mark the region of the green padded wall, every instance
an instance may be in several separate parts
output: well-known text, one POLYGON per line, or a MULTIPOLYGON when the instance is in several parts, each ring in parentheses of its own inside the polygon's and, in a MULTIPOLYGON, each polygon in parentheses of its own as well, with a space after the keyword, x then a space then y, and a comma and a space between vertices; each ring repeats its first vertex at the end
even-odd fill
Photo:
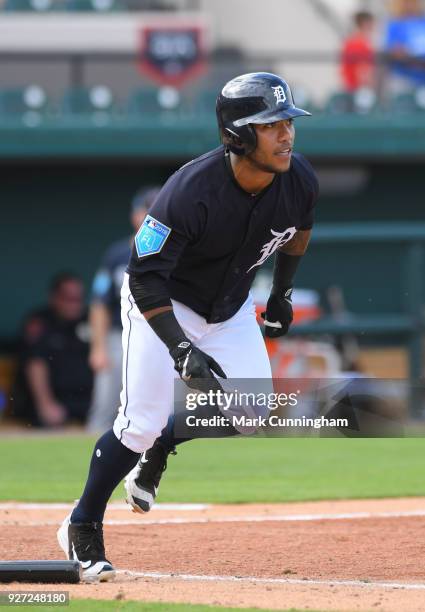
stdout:
MULTIPOLYGON (((20 321, 25 312, 43 302, 49 278, 60 269, 71 269, 81 274, 88 288, 102 252, 110 242, 129 233, 128 211, 130 198, 141 185, 166 179, 178 164, 148 165, 144 162, 127 164, 121 161, 115 164, 102 162, 57 164, 2 165, 0 172, 1 240, 1 266, 0 341, 4 344, 15 336, 20 321)), ((361 248, 351 245, 312 245, 310 253, 302 263, 297 284, 323 290, 331 284, 339 284, 343 287, 349 308, 356 312, 400 312, 404 302, 400 291, 403 275, 403 247, 395 245, 365 246, 361 248)), ((424 220, 422 194, 423 170, 420 164, 406 166, 370 165, 370 179, 364 192, 349 196, 322 196, 317 211, 317 222, 339 222, 381 220, 424 220)))

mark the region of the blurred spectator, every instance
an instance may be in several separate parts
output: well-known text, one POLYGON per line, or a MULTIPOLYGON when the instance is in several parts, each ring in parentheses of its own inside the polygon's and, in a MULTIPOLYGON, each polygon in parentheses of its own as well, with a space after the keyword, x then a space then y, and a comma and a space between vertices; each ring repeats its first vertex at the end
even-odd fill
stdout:
MULTIPOLYGON (((90 431, 100 433, 105 431, 111 427, 117 412, 121 387, 122 361, 120 292, 126 267, 130 256, 133 236, 116 241, 107 249, 93 283, 90 310, 90 320, 92 339, 90 354, 90 364, 95 373, 95 380, 92 404, 87 426, 90 431)), ((160 190, 160 186, 152 186, 141 189, 135 196, 131 204, 130 219, 135 232, 138 230, 160 190)))
POLYGON ((391 69, 391 89, 395 94, 411 90, 420 85, 425 85, 425 15, 421 3, 417 0, 397 0, 394 4, 394 16, 388 23, 386 32, 385 49, 392 61, 390 65, 391 69))
POLYGON ((14 416, 21 418, 34 425, 52 427, 75 421, 83 423, 86 419, 91 399, 93 376, 88 363, 89 347, 89 328, 84 306, 84 291, 81 279, 72 273, 61 273, 52 280, 49 291, 48 305, 31 313, 26 319, 23 328, 20 350, 17 381, 13 401, 13 410, 14 416))
POLYGON ((371 89, 375 87, 375 52, 373 44, 373 38, 375 27, 375 18, 370 12, 363 11, 355 14, 353 18, 354 22, 354 29, 350 36, 344 42, 341 54, 341 73, 345 89, 349 92, 354 92, 365 87, 371 89))

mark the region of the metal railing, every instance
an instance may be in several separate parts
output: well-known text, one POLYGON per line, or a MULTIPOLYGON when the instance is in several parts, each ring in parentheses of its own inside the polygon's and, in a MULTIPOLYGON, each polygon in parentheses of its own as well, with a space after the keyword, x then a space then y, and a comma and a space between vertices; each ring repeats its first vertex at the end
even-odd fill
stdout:
MULTIPOLYGON (((4 49, 0 51, 0 68, 27 68, 33 79, 28 78, 28 82, 39 81, 39 84, 49 89, 54 88, 54 83, 50 83, 46 72, 40 73, 40 63, 46 65, 46 70, 50 66, 60 66, 66 76, 66 88, 89 86, 93 78, 93 73, 98 66, 103 79, 105 74, 105 66, 111 67, 110 76, 101 84, 120 88, 127 78, 129 90, 136 85, 134 79, 128 76, 117 78, 120 70, 134 70, 133 77, 137 76, 141 85, 145 78, 138 73, 137 65, 142 59, 141 52, 124 50, 91 50, 77 47, 73 50, 57 48, 53 51, 40 49, 22 50, 8 50, 4 49)), ((223 75, 223 83, 236 74, 260 70, 274 71, 278 65, 280 71, 285 71, 289 66, 316 67, 337 66, 341 60, 340 51, 298 51, 290 50, 273 53, 256 53, 254 57, 237 48, 233 49, 223 48, 203 56, 207 67, 207 81, 223 75)), ((387 85, 391 63, 391 58, 387 53, 377 52, 374 58, 377 76, 374 91, 378 101, 385 104, 389 96, 387 85)), ((307 78, 305 84, 301 78, 297 84, 300 91, 305 89, 309 96, 315 92, 308 91, 310 83, 307 78)), ((343 90, 342 84, 336 78, 335 86, 329 90, 329 94, 343 90)), ((0 88, 5 90, 9 85, 5 80, 7 76, 0 78, 0 88)), ((353 56, 352 61, 356 62, 359 58, 353 56)))

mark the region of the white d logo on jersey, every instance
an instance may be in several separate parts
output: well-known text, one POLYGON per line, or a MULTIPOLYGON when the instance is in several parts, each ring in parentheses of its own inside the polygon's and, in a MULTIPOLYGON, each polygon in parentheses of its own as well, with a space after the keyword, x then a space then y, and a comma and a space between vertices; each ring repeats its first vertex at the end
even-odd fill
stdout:
POLYGON ((263 246, 260 251, 261 255, 260 259, 252 266, 251 266, 247 272, 248 273, 254 268, 261 265, 281 246, 291 240, 297 231, 295 227, 290 227, 292 228, 288 228, 281 233, 275 231, 271 229, 271 234, 275 237, 263 246))
POLYGON ((280 84, 279 86, 273 87, 272 87, 274 95, 276 99, 277 104, 281 102, 284 103, 286 100, 286 95, 284 90, 282 86, 280 84))

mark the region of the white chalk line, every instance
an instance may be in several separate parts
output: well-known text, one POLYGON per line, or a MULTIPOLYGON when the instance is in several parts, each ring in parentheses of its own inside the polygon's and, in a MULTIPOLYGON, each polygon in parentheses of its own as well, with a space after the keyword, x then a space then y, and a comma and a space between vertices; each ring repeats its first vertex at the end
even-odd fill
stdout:
MULTIPOLYGON (((0 511, 3 510, 53 510, 57 509, 64 510, 71 510, 75 505, 75 503, 32 503, 10 502, 0 503, 0 511)), ((191 503, 159 503, 154 505, 154 510, 165 511, 199 511, 211 508, 211 504, 191 503)), ((129 508, 127 503, 117 503, 108 504, 108 510, 128 510, 129 508)))
MULTIPOLYGON (((284 522, 303 522, 343 520, 353 520, 419 517, 425 517, 425 510, 411 510, 413 511, 390 512, 374 512, 336 513, 292 515, 269 515, 247 516, 207 517, 194 517, 154 519, 149 519, 141 518, 131 520, 127 519, 123 520, 119 519, 105 519, 104 525, 116 526, 145 525, 190 524, 203 524, 230 523, 237 522, 241 523, 284 522)), ((0 519, 0 525, 45 526, 56 526, 61 524, 61 520, 31 521, 24 521, 17 519, 8 519, 4 520, 0 519)))
POLYGON ((354 580, 330 580, 308 579, 274 578, 263 578, 252 576, 233 576, 211 575, 174 574, 170 573, 142 572, 135 572, 127 570, 118 570, 117 573, 121 575, 125 575, 136 578, 169 579, 176 579, 190 581, 229 582, 246 583, 280 584, 287 585, 313 585, 336 586, 346 586, 368 588, 394 589, 415 590, 425 590, 425 583, 404 583, 354 580))

